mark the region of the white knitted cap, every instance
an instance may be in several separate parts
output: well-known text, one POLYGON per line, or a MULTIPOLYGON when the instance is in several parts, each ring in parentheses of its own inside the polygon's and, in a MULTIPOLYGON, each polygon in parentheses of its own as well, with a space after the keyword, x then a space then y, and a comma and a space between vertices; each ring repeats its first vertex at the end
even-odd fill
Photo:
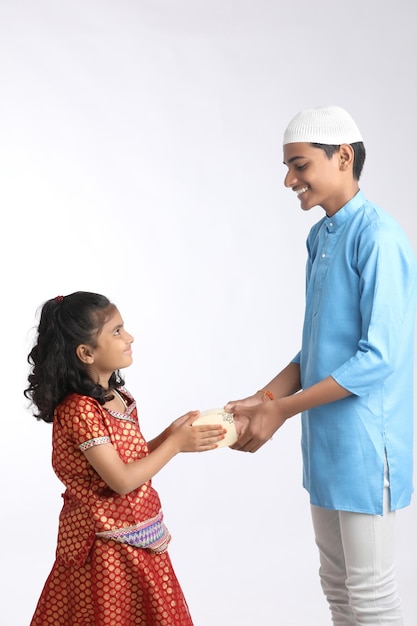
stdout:
POLYGON ((284 133, 283 145, 291 143, 305 142, 310 143, 319 143, 329 145, 340 145, 344 143, 349 144, 363 141, 361 134, 356 124, 348 112, 338 106, 329 106, 302 110, 291 120, 284 133))

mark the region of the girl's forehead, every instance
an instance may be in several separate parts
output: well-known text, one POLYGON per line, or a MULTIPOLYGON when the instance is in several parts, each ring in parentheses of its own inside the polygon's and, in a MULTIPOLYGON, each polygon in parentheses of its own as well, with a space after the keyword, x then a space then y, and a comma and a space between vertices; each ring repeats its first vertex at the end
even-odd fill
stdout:
POLYGON ((106 311, 104 316, 102 317, 101 321, 99 333, 103 332, 103 329, 107 331, 120 323, 122 323, 120 314, 118 310, 115 305, 111 304, 106 311))
POLYGON ((104 325, 114 325, 116 322, 117 324, 120 319, 121 321, 121 316, 119 311, 116 306, 112 305, 111 306, 108 311, 105 321, 104 325))

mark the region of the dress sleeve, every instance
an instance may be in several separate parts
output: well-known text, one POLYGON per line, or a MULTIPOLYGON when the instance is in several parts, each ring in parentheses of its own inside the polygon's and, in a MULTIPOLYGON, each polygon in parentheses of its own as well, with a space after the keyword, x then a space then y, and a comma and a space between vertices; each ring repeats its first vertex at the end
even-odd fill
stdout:
POLYGON ((94 446, 103 444, 110 443, 110 437, 103 418, 103 408, 94 400, 85 396, 74 396, 63 406, 64 415, 60 416, 66 422, 71 438, 81 451, 83 451, 94 446))

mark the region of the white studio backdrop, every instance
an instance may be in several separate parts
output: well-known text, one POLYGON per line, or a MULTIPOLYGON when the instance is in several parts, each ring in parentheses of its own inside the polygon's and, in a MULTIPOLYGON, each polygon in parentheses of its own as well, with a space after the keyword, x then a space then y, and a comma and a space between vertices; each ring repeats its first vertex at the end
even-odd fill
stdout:
MULTIPOLYGON (((33 419, 23 396, 36 311, 45 299, 81 289, 102 292, 117 304, 134 339, 134 364, 124 372, 127 384, 138 400, 142 430, 150 439, 176 417, 194 408, 204 410, 250 394, 271 379, 298 351, 304 304, 305 239, 312 224, 323 216, 320 208, 303 214, 296 197, 283 187, 282 134, 290 118, 302 108, 336 103, 349 110, 362 130, 368 154, 361 186, 366 195, 392 213, 404 227, 417 251, 414 189, 417 99, 413 64, 416 57, 415 5, 412 0, 386 4, 376 0, 282 2, 263 0, 147 0, 0 0, 0 196, 1 216, 3 435, 0 473, 3 547, 0 563, 0 625, 27 626, 54 558, 62 488, 50 465, 50 426, 33 419)), ((228 450, 178 456, 154 478, 173 537, 170 554, 197 626, 323 626, 331 621, 318 581, 318 560, 312 534, 307 494, 301 488, 300 418, 294 417, 254 456, 228 450)), ((417 510, 416 503, 398 514, 398 575, 407 626, 417 625, 416 591, 417 510)))

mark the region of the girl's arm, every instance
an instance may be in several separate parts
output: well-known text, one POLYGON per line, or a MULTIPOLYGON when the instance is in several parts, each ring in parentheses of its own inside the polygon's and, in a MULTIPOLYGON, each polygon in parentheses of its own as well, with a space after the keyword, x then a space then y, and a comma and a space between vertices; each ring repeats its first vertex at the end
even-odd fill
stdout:
POLYGON ((134 490, 149 480, 157 473, 179 452, 200 452, 215 449, 217 442, 223 439, 225 430, 221 425, 210 425, 192 426, 192 422, 198 417, 198 410, 183 416, 184 422, 164 439, 149 455, 141 459, 126 463, 120 458, 115 448, 110 444, 104 444, 96 446, 84 451, 85 456, 94 469, 111 489, 120 495, 124 495, 134 490))
POLYGON ((168 438, 171 433, 172 435, 172 425, 170 425, 156 437, 149 441, 147 443, 150 452, 152 452, 157 448, 168 438))

